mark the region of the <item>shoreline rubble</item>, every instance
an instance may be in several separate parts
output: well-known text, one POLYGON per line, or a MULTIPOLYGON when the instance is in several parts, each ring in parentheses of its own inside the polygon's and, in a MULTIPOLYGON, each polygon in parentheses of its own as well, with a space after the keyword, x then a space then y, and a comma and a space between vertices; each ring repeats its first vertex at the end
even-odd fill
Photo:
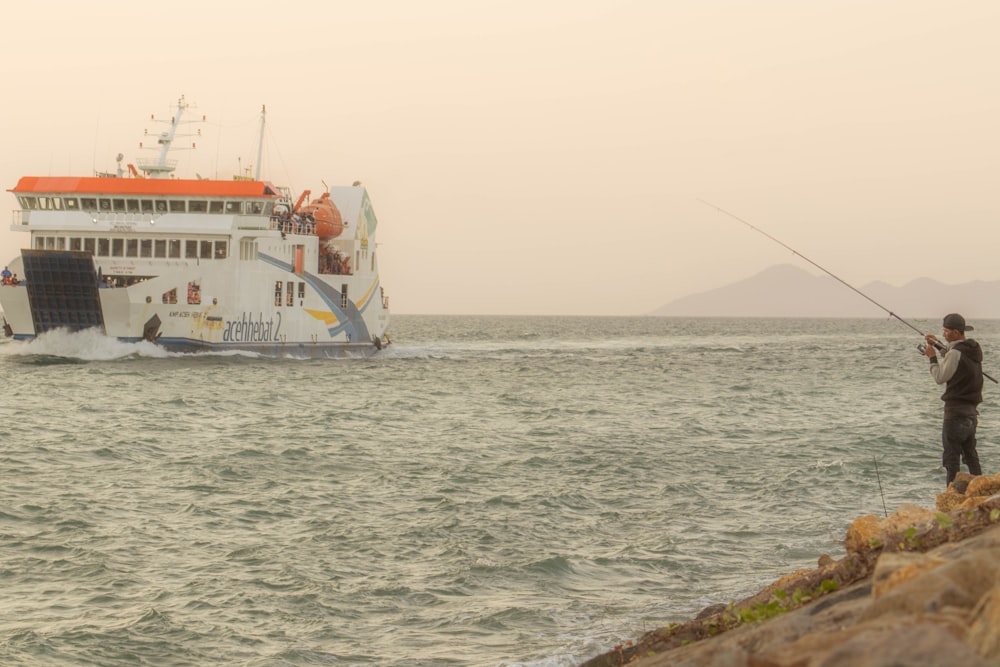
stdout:
POLYGON ((579 667, 874 667, 891 664, 900 667, 1000 667, 1000 474, 974 477, 962 472, 945 492, 937 495, 934 510, 906 504, 885 519, 870 515, 858 518, 849 526, 844 541, 846 556, 836 561, 824 553, 816 568, 799 570, 778 579, 751 597, 725 605, 711 605, 687 622, 661 627, 582 663, 579 667))

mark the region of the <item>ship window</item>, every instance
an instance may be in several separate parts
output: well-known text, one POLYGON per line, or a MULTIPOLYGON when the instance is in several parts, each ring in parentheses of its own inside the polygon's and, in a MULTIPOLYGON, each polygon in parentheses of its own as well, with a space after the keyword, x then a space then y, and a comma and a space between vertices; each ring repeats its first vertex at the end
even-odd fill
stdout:
POLYGON ((79 200, 74 197, 68 197, 63 199, 66 210, 79 210, 79 200))
POLYGON ((243 209, 242 202, 238 201, 226 201, 226 213, 233 214, 241 214, 243 209))
POLYGON ((62 197, 52 197, 52 206, 54 210, 62 210, 63 208, 62 197))
POLYGON ((346 310, 349 302, 348 297, 348 284, 344 283, 346 284, 342 284, 341 293, 341 309, 346 310))
POLYGON ((55 242, 56 240, 56 250, 66 250, 66 239, 63 237, 56 237, 55 242))
POLYGON ((155 211, 158 213, 163 213, 167 212, 168 208, 167 206, 167 202, 163 200, 155 200, 155 211))
POLYGON ((142 213, 152 213, 154 210, 153 200, 145 199, 140 200, 140 208, 142 213))
POLYGON ((83 238, 83 247, 84 251, 94 254, 95 252, 95 238, 83 238))
POLYGON ((54 237, 46 237, 45 241, 45 245, 46 249, 55 249, 55 241, 54 237))
POLYGON ((155 257, 160 258, 164 258, 167 256, 166 243, 166 239, 156 239, 154 243, 154 251, 155 257))
POLYGON ((169 208, 170 212, 185 212, 186 208, 186 201, 182 200, 169 200, 169 208))
POLYGON ((120 198, 116 198, 112 200, 112 206, 114 211, 119 212, 126 212, 126 207, 125 200, 120 198))
POLYGON ((188 282, 187 295, 187 303, 191 305, 200 305, 201 301, 200 284, 196 281, 188 282))
POLYGON ((209 213, 223 213, 224 209, 224 202, 220 200, 209 201, 209 213))
POLYGON ((37 237, 35 240, 35 248, 38 249, 44 249, 45 241, 44 242, 44 237, 37 237))
POLYGON ((213 256, 212 251, 212 241, 204 240, 200 242, 200 257, 203 259, 212 259, 213 256))
POLYGON ((42 196, 38 198, 38 208, 41 210, 48 210, 50 207, 50 198, 42 196))
POLYGON ((89 211, 97 210, 97 202, 96 198, 81 198, 80 202, 81 204, 81 209, 89 211))
POLYGON ((288 281, 286 287, 286 306, 294 306, 294 282, 288 281))
POLYGON ((195 240, 185 240, 185 258, 192 258, 196 259, 198 256, 198 242, 195 240))
POLYGON ((113 238, 111 245, 111 257, 122 257, 124 254, 124 239, 120 238, 113 238))
POLYGON ((228 245, 226 241, 215 241, 215 259, 224 259, 227 257, 228 249, 228 245))
POLYGON ((163 293, 162 298, 162 302, 165 304, 177 304, 177 289, 175 288, 163 293))
POLYGON ((281 306, 282 294, 282 281, 277 281, 275 285, 275 291, 274 304, 277 308, 281 306))
POLYGON ((100 211, 111 211, 112 209, 111 200, 108 198, 98 198, 98 207, 100 211))
POLYGON ((303 299, 305 295, 305 283, 303 282, 299 282, 298 285, 298 297, 299 299, 303 299))
POLYGON ((69 241, 69 249, 72 251, 78 251, 82 250, 82 239, 79 237, 71 237, 69 241))
POLYGON ((130 238, 126 240, 126 257, 138 257, 138 239, 130 238))
POLYGON ((207 201, 201 200, 196 200, 188 202, 188 208, 189 212, 207 212, 207 201))
POLYGON ((152 239, 142 239, 140 243, 140 256, 145 258, 152 257, 152 239))
POLYGON ((248 212, 255 215, 260 215, 263 211, 263 203, 259 202, 248 202, 248 212))
POLYGON ((104 257, 110 256, 110 243, 109 239, 105 238, 99 238, 98 241, 98 248, 97 255, 104 257))
POLYGON ((21 204, 24 209, 33 210, 37 208, 37 202, 36 198, 32 197, 21 197, 21 204))
POLYGON ((168 242, 168 256, 171 258, 179 258, 181 255, 181 241, 177 239, 170 239, 168 242))
POLYGON ((140 203, 138 199, 126 199, 126 210, 129 212, 140 212, 140 203))

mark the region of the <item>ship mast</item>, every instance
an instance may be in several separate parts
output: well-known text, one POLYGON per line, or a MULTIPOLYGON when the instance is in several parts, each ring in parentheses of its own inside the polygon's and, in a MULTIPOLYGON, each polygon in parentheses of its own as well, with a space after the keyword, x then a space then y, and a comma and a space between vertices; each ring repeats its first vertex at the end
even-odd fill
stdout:
POLYGON ((178 102, 176 113, 172 119, 169 128, 167 132, 161 133, 158 142, 161 146, 160 152, 157 161, 157 167, 162 168, 167 165, 167 157, 174 139, 177 128, 181 121, 181 117, 188 106, 185 102, 183 95, 178 102))
MULTIPOLYGON (((178 101, 176 111, 169 121, 156 119, 154 115, 150 117, 153 122, 169 123, 169 128, 157 136, 157 142, 160 147, 158 156, 155 160, 141 158, 137 160, 139 167, 148 178, 168 178, 176 168, 177 160, 168 160, 169 151, 180 149, 173 145, 177 135, 177 129, 182 123, 181 119, 184 112, 189 106, 182 95, 178 101)), ((144 134, 150 135, 147 129, 144 134)), ((144 147, 140 142, 140 149, 144 147)), ((200 122, 196 120, 187 122, 200 122)), ((193 142, 191 148, 196 146, 193 142)), ((196 135, 201 135, 199 130, 196 135)))
POLYGON ((266 106, 262 105, 260 124, 260 133, 258 147, 257 161, 255 175, 255 180, 260 181, 261 173, 262 155, 264 139, 266 110, 266 106))

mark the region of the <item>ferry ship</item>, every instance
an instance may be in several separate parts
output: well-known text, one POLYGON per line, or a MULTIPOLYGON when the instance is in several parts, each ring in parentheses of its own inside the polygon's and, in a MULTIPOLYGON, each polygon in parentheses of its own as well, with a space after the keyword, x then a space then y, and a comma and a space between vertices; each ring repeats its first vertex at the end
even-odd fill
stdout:
MULTIPOLYGON (((177 161, 169 158, 188 106, 183 97, 157 141, 158 156, 122 166, 123 155, 118 154, 116 172, 83 177, 24 176, 11 191, 19 202, 10 229, 30 234, 30 244, 4 267, 0 298, 7 336, 28 341, 54 328, 75 331, 92 328, 123 341, 151 341, 172 351, 246 350, 277 356, 358 356, 374 353, 388 344, 389 302, 380 282, 375 239, 377 219, 364 185, 325 187, 315 198, 308 189, 293 200, 290 190, 260 179, 260 152, 255 176, 237 175, 230 180, 174 178, 177 161)), ((261 109, 260 141, 263 145, 265 109, 261 109)))

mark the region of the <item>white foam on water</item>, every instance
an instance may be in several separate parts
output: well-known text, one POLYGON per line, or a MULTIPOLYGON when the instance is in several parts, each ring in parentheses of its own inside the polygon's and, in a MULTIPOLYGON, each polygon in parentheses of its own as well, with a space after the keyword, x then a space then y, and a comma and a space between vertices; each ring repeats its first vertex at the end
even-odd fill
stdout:
POLYGON ((87 361, 109 361, 133 358, 186 358, 196 356, 234 356, 259 357, 259 353, 238 350, 202 351, 191 353, 171 352, 156 344, 148 341, 125 342, 101 333, 98 329, 93 328, 74 332, 64 329, 55 329, 44 333, 29 341, 13 341, 0 348, 0 356, 46 356, 87 361))

